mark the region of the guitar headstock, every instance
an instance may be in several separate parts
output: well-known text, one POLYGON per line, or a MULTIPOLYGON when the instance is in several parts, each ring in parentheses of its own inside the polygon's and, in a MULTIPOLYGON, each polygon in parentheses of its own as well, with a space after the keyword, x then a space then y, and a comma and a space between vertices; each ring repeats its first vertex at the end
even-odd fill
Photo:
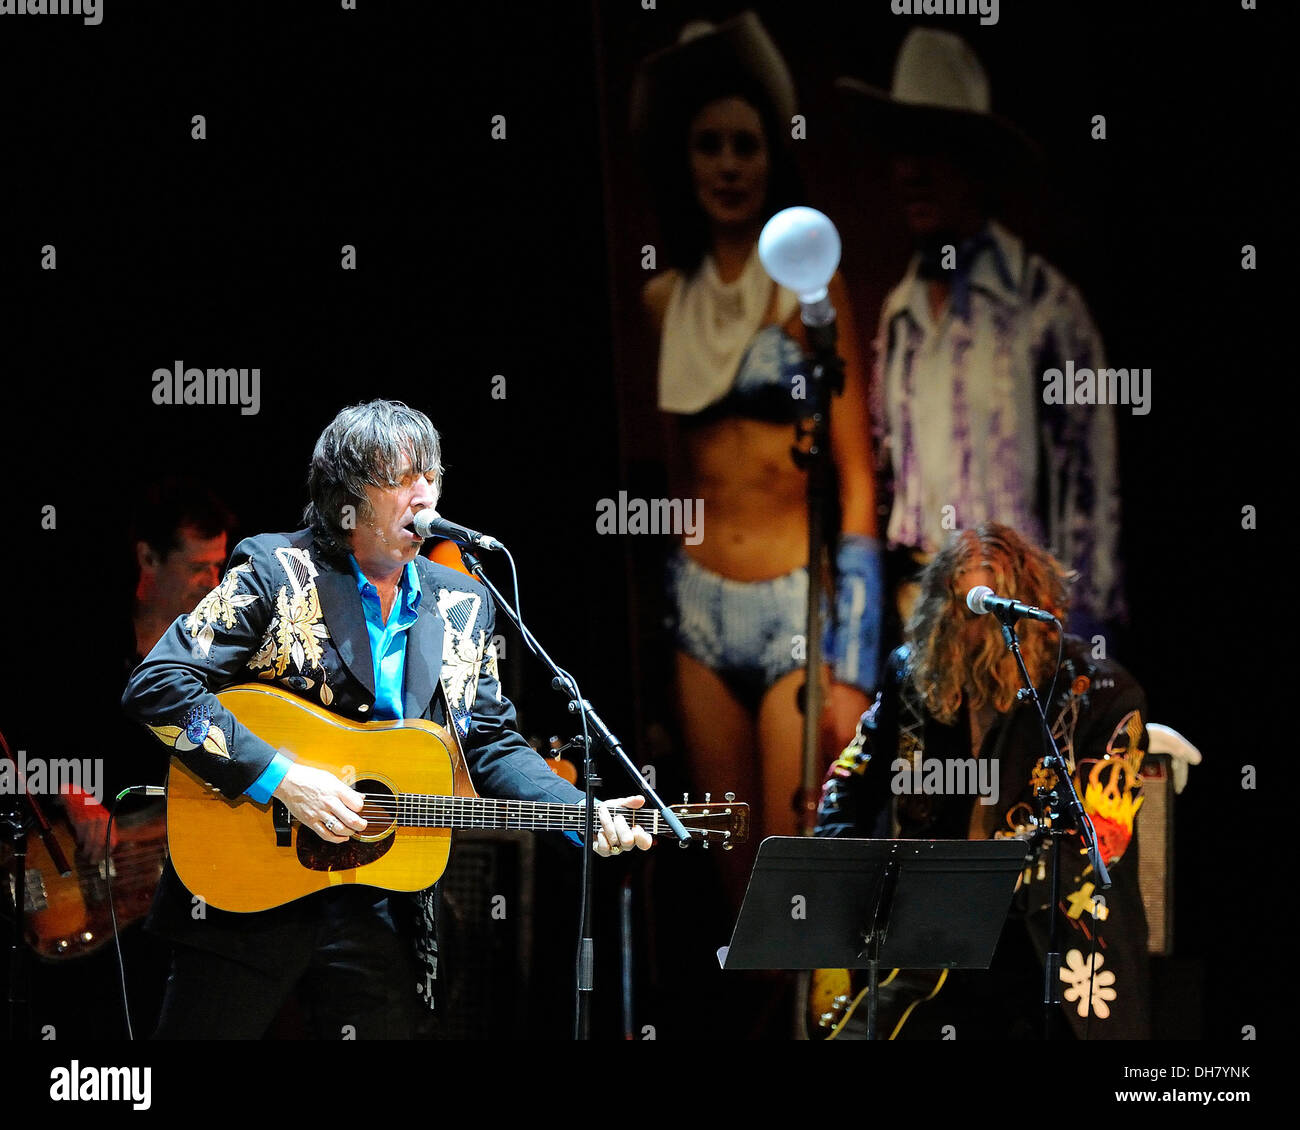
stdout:
MULTIPOLYGON (((705 793, 705 803, 689 803, 687 796, 682 804, 670 806, 672 811, 682 822, 690 834, 690 843, 701 843, 704 847, 719 846, 726 850, 749 839, 749 805, 736 802, 734 793, 726 792, 722 802, 711 802, 711 794, 705 793)), ((661 834, 673 834, 666 829, 662 829, 661 834)), ((680 846, 688 846, 688 841, 681 841, 680 846)))

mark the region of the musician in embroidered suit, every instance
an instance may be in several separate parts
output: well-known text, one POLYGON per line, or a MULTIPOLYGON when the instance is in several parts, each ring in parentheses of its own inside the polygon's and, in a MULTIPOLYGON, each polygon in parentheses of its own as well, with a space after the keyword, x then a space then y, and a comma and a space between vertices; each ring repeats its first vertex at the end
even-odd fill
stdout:
MULTIPOLYGON (((421 557, 413 516, 439 500, 442 467, 438 434, 426 416, 397 402, 376 401, 342 411, 317 440, 309 476, 308 528, 296 533, 258 535, 237 545, 225 578, 190 614, 179 618, 137 668, 123 698, 124 709, 143 723, 192 770, 229 798, 279 799, 302 824, 328 843, 340 843, 367 824, 358 817, 364 798, 330 773, 298 764, 237 722, 214 695, 228 685, 259 680, 281 686, 351 721, 424 717, 453 730, 478 789, 486 796, 579 803, 583 794, 552 773, 515 729, 515 711, 498 684, 491 599, 478 581, 421 557)), ((174 942, 174 956, 158 1037, 257 1037, 264 1032, 295 985, 304 984, 308 1021, 317 1035, 336 1039, 347 1025, 358 1038, 404 1038, 417 1032, 419 994, 431 1008, 436 969, 433 890, 409 897, 362 885, 337 887, 265 912, 234 915, 202 905, 168 867, 149 924, 174 942)), ((649 834, 611 816, 602 804, 597 851, 601 856, 651 844, 649 834)), ((640 797, 614 803, 640 807, 640 797)))
MULTIPOLYGON (((1034 787, 1056 779, 1043 765, 1042 725, 1032 704, 1018 704, 1019 674, 994 615, 976 616, 965 605, 966 592, 979 584, 1065 618, 1067 603, 1062 564, 1006 526, 990 523, 954 534, 921 575, 921 593, 906 631, 909 642, 889 656, 881 692, 859 724, 856 738, 831 768, 824 788, 816 834, 831 836, 982 839, 1028 831, 1035 813, 1034 787)), ((1062 840, 1058 935, 1064 1014, 1077 1037, 1142 1039, 1149 1036, 1147 925, 1138 885, 1137 815, 1142 805, 1140 768, 1148 744, 1144 692, 1129 673, 1076 637, 1065 636, 1059 668, 1056 627, 1022 619, 1017 626, 1026 663, 1078 792, 1097 832, 1113 887, 1101 892, 1076 833, 1062 840)), ((1027 868, 990 972, 957 975, 908 1025, 909 1035, 938 1038, 942 1024, 953 1023, 959 1038, 1033 1036, 1041 1032, 1041 955, 1046 952, 1050 871, 1036 862, 1027 868)))

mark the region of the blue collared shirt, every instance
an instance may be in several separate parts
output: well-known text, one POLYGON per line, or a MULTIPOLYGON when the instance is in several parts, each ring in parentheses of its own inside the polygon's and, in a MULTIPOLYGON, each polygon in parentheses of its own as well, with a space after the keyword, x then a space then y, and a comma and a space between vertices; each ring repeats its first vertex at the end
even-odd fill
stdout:
POLYGON ((377 589, 362 573, 355 559, 349 559, 357 583, 370 642, 377 700, 371 717, 386 720, 397 720, 403 717, 402 697, 404 677, 407 631, 417 620, 421 598, 421 586, 415 562, 408 563, 399 582, 397 597, 386 624, 383 618, 377 589))
MULTIPOLYGON (((407 633, 418 617, 421 595, 420 579, 414 562, 409 562, 401 575, 396 601, 385 624, 377 589, 362 573, 354 557, 348 559, 357 583, 370 643, 376 695, 372 718, 387 720, 401 719, 407 633)), ((292 763, 291 759, 277 751, 272 761, 245 793, 258 803, 267 803, 292 763)))

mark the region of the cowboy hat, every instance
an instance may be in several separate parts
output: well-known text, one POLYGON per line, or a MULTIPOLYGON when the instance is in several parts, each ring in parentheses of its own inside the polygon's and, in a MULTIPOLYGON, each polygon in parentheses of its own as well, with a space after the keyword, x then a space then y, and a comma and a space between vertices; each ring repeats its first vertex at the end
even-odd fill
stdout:
POLYGON ((1037 145, 1012 122, 992 112, 987 73, 968 44, 953 32, 914 27, 900 47, 889 92, 850 77, 837 78, 835 86, 846 103, 852 124, 886 150, 899 151, 916 147, 945 149, 961 153, 1004 175, 1037 164, 1042 157, 1037 145))
POLYGON ((718 25, 697 21, 685 27, 677 43, 650 54, 638 67, 631 99, 631 119, 633 134, 650 146, 684 144, 685 119, 709 101, 735 94, 757 101, 760 112, 767 110, 777 122, 787 126, 796 109, 795 88, 788 66, 755 13, 748 11, 718 25))

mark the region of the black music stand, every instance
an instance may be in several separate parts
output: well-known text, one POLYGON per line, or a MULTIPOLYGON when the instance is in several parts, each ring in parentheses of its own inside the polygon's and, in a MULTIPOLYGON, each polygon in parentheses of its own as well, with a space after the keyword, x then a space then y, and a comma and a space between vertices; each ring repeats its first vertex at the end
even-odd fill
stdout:
POLYGON ((867 1039, 876 1039, 876 991, 880 969, 988 969, 1015 890, 1015 880, 1026 864, 1028 846, 1021 840, 958 841, 772 837, 762 841, 730 946, 717 951, 723 969, 808 969, 840 968, 868 970, 867 1039))

